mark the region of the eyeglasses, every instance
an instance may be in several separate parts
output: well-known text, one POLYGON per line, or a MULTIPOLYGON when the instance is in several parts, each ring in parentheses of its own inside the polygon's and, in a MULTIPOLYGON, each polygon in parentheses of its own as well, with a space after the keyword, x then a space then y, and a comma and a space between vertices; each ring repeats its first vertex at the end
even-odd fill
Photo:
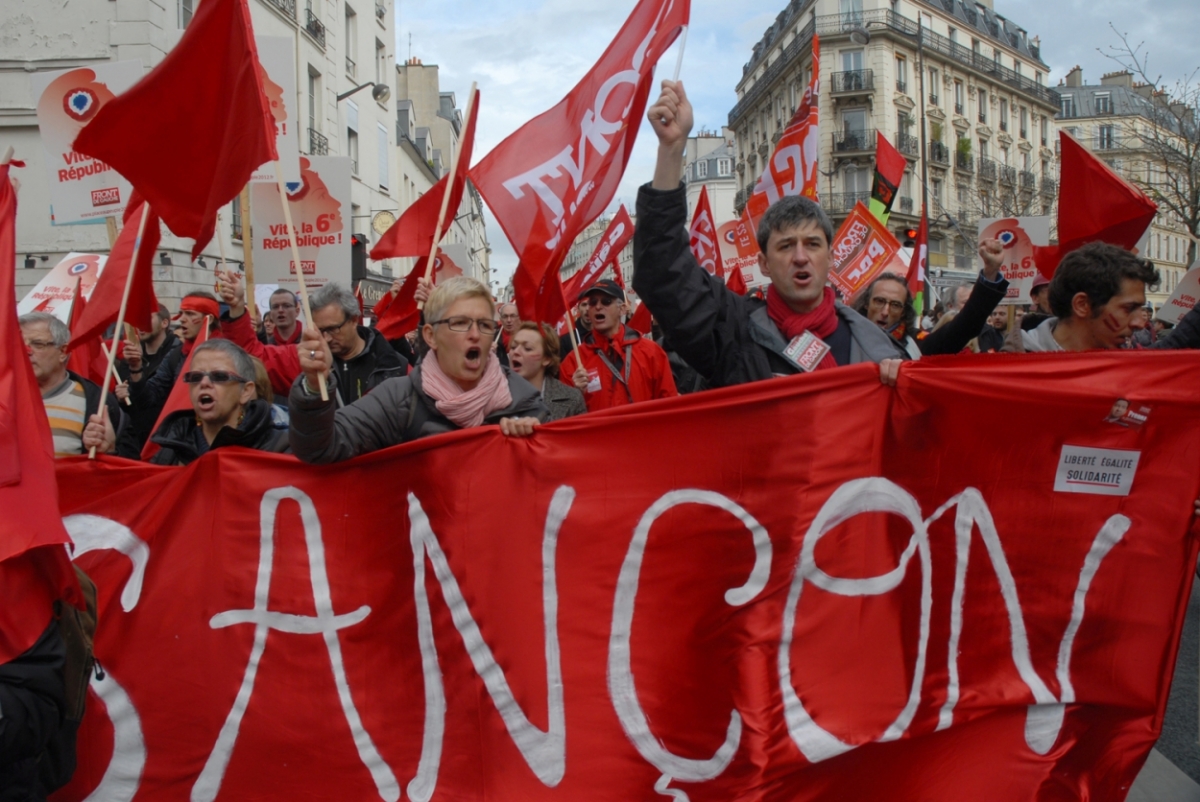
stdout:
POLYGON ((344 318, 342 322, 333 326, 322 327, 317 330, 323 335, 332 335, 345 326, 350 320, 348 316, 344 318))
POLYGON ((52 341, 29 340, 25 342, 27 347, 36 350, 43 350, 60 347, 52 341))
POLYGON ((879 308, 887 308, 894 312, 901 311, 904 307, 904 303, 896 300, 889 300, 882 297, 872 297, 870 300, 870 305, 879 308))
POLYGON ((489 318, 481 319, 474 319, 464 316, 457 316, 433 321, 429 325, 445 324, 450 331, 462 333, 471 330, 472 324, 476 326, 481 336, 489 337, 494 336, 497 330, 497 325, 495 321, 489 318))
POLYGON ((606 295, 594 295, 585 299, 583 303, 588 306, 598 306, 596 305, 607 307, 615 303, 617 299, 606 295))
POLYGON ((235 373, 219 370, 213 371, 188 371, 182 375, 182 381, 187 384, 200 384, 206 376, 211 382, 216 384, 233 383, 247 383, 247 380, 235 373))
POLYGON ((289 303, 280 303, 276 304, 270 304, 270 310, 273 311, 291 310, 296 308, 295 304, 289 303))

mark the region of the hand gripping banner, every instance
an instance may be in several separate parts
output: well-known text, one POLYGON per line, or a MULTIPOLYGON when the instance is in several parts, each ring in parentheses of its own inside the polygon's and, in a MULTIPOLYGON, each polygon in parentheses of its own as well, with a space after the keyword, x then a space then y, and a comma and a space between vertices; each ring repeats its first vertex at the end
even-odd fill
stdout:
POLYGON ((968 356, 909 363, 895 388, 882 387, 873 364, 769 381, 560 421, 525 439, 504 438, 493 427, 458 432, 318 469, 287 457, 223 448, 182 469, 107 460, 60 462, 61 503, 77 561, 100 586, 99 678, 79 738, 79 771, 59 800, 648 800, 1045 800, 1122 798, 1158 736, 1197 554, 1192 502, 1200 493, 1200 429, 1193 411, 1199 355, 1171 354, 968 356), (598 471, 620 455, 620 471, 598 471))

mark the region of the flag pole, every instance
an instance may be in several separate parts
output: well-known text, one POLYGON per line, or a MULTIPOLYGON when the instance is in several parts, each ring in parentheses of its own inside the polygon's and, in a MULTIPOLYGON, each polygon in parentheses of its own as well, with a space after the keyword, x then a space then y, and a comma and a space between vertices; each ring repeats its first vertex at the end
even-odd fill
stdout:
MULTIPOLYGON (((143 212, 139 224, 133 250, 132 257, 123 292, 114 331, 122 332, 133 280, 137 267, 137 262, 149 213, 149 203, 143 203, 143 212)), ((110 380, 114 372, 116 353, 116 342, 107 355, 107 365, 101 388, 101 394, 97 408, 100 414, 104 414, 110 380)), ((97 449, 94 445, 89 451, 89 459, 95 459, 97 449)))
MULTIPOLYGON (((429 280, 432 274, 437 250, 440 243, 440 233, 447 211, 449 202, 463 149, 461 144, 451 163, 450 171, 446 187, 443 196, 430 250, 426 265, 424 279, 429 280)), ((469 125, 475 100, 477 83, 472 81, 465 116, 469 125)), ((418 302, 417 306, 418 310, 423 310, 424 302, 418 302)))
POLYGON ((250 219, 250 185, 246 184, 239 196, 239 208, 242 224, 243 260, 245 272, 246 301, 247 309, 253 321, 256 310, 256 304, 254 290, 255 285, 253 263, 253 254, 250 219))
MULTIPOLYGON (((292 257, 298 279, 300 297, 305 320, 308 325, 313 325, 306 280, 305 279, 296 241, 296 236, 290 211, 290 203, 282 173, 282 167, 280 162, 277 158, 274 162, 274 169, 278 188, 284 214, 292 257)), ((318 380, 321 399, 325 402, 329 400, 328 390, 324 374, 319 374, 318 380)))
POLYGON ((677 58, 677 62, 675 68, 673 82, 678 82, 679 80, 686 42, 687 40, 688 26, 682 26, 682 31, 679 42, 679 50, 677 58))
POLYGON ((569 325, 569 333, 573 346, 573 350, 578 366, 582 367, 583 363, 580 353, 580 345, 576 329, 575 319, 572 310, 572 305, 567 302, 564 288, 560 276, 557 282, 559 286, 560 293, 565 307, 569 325))
POLYGON ((115 245, 118 234, 117 222, 115 216, 110 215, 105 218, 106 224, 106 228, 110 246, 110 251, 115 245))

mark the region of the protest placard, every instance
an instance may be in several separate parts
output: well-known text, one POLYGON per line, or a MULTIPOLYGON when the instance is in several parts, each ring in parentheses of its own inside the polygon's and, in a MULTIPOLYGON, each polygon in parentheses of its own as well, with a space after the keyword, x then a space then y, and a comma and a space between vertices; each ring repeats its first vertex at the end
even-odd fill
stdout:
MULTIPOLYGON (((303 273, 308 287, 314 289, 332 281, 347 287, 351 286, 350 251, 350 232, 346 229, 350 216, 350 158, 341 157, 301 156, 300 161, 302 175, 300 188, 290 195, 291 211, 303 273)), ((257 282, 277 284, 285 289, 298 290, 297 272, 292 258, 277 184, 255 183, 251 186, 251 205, 253 240, 253 257, 257 282)))
POLYGON ((89 298, 107 259, 105 255, 71 252, 52 268, 18 304, 18 315, 36 311, 52 313, 61 320, 67 322, 77 282, 82 281, 81 291, 84 298, 89 298))
POLYGON ((835 235, 832 250, 832 262, 829 273, 829 282, 847 299, 852 298, 878 276, 899 252, 900 246, 896 239, 868 209, 863 203, 859 202, 847 217, 835 235))
POLYGON ((58 71, 34 73, 30 78, 31 93, 37 99, 36 112, 50 189, 53 224, 84 222, 110 216, 121 216, 130 197, 131 185, 107 164, 76 152, 71 146, 79 132, 105 104, 138 81, 143 73, 141 61, 124 61, 58 71))
MULTIPOLYGON (((255 41, 262 70, 263 88, 275 123, 277 151, 289 189, 300 182, 298 125, 299 115, 295 106, 297 96, 294 40, 288 37, 256 36, 255 41)), ((252 174, 250 182, 276 182, 273 162, 266 162, 252 174)))
POLYGON ((735 270, 739 270, 747 288, 769 283, 768 279, 761 275, 758 265, 759 248, 752 232, 744 223, 744 218, 723 223, 719 226, 717 239, 726 278, 735 270))
POLYGON ((1050 235, 1050 218, 1046 216, 1034 217, 982 218, 980 222, 980 239, 997 239, 1001 242, 1003 261, 1000 270, 1009 283, 1007 294, 1000 305, 1019 305, 1031 303, 1031 291, 1033 282, 1039 272, 1036 263, 1034 246, 1048 247, 1050 235))
POLYGON ((1200 260, 1191 266, 1170 296, 1155 316, 1159 320, 1173 325, 1178 323, 1181 318, 1194 307, 1200 295, 1200 260))

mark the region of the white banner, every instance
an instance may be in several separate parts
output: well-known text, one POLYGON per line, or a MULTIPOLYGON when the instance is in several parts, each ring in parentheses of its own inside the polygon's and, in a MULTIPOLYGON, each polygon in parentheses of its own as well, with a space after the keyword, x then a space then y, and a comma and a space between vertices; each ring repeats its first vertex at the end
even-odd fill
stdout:
POLYGON ((1032 284, 1038 273, 1033 256, 1033 245, 1044 246, 1049 245, 1050 218, 1046 216, 1035 217, 983 218, 979 221, 980 239, 999 239, 1003 248, 1003 263, 1001 269, 1009 284, 1007 296, 1001 301, 1000 305, 1013 305, 1030 304, 1032 284))
POLYGON ((19 315, 36 311, 49 312, 67 323, 77 283, 82 281, 81 290, 84 298, 88 300, 108 257, 103 255, 72 252, 62 259, 16 306, 19 315))
MULTIPOLYGON (((350 244, 351 178, 350 159, 345 157, 300 156, 301 187, 290 195, 290 209, 304 275, 308 288, 316 288, 332 281, 351 287, 350 244)), ((295 291, 299 288, 296 269, 292 259, 285 220, 277 186, 273 183, 258 183, 251 186, 251 211, 254 267, 257 282, 277 284, 281 287, 295 291)))
MULTIPOLYGON (((299 149, 299 136, 300 116, 296 107, 297 90, 294 40, 289 37, 255 36, 260 63, 263 69, 263 87, 275 121, 277 151, 290 192, 300 182, 299 149)), ((268 161, 252 174, 250 182, 275 182, 274 165, 268 161)))
POLYGON ((31 93, 37 100, 36 110, 43 152, 51 190, 52 220, 54 224, 76 223, 111 216, 121 217, 131 193, 131 185, 107 164, 75 152, 71 146, 79 132, 107 102, 128 89, 143 76, 141 61, 124 61, 59 71, 34 73, 30 78, 31 93))
POLYGON ((1196 305, 1197 300, 1200 296, 1200 260, 1191 266, 1168 299, 1156 314, 1156 318, 1170 324, 1174 325, 1196 305))

